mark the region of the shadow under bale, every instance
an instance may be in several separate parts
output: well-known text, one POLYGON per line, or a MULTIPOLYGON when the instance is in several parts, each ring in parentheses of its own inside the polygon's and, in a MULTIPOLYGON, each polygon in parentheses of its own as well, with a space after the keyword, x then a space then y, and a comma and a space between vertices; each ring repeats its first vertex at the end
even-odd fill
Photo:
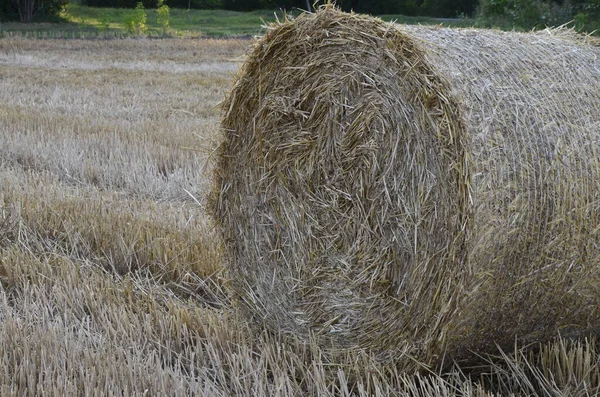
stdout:
POLYGON ((328 353, 364 349, 409 369, 420 363, 437 367, 450 360, 467 360, 476 353, 510 350, 517 338, 524 343, 549 340, 561 333, 574 337, 600 329, 600 50, 589 38, 566 31, 526 33, 395 25, 370 17, 327 9, 274 25, 250 55, 224 105, 223 132, 210 207, 224 239, 226 263, 242 306, 268 328, 308 340, 314 336, 328 353))

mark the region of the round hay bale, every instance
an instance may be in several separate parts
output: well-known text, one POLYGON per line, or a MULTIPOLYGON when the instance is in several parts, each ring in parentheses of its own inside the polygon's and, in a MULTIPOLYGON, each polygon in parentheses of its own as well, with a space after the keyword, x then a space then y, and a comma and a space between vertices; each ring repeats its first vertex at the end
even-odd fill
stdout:
POLYGON ((275 25, 252 51, 224 105, 223 132, 210 207, 224 239, 227 266, 243 306, 270 329, 317 341, 327 351, 369 350, 381 359, 438 365, 446 354, 453 359, 467 358, 472 350, 480 353, 512 348, 517 338, 525 343, 555 337, 559 331, 573 336, 599 329, 600 318, 600 49, 571 32, 551 31, 524 33, 395 25, 370 17, 327 9, 275 25))

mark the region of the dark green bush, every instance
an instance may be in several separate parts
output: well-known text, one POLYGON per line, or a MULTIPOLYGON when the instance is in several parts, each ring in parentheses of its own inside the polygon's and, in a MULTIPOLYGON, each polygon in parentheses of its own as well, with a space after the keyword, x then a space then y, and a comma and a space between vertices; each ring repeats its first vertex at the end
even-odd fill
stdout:
POLYGON ((567 0, 480 0, 478 14, 480 21, 487 27, 498 27, 507 29, 516 28, 527 30, 570 24, 580 31, 591 31, 600 28, 600 0, 571 1, 567 0))
POLYGON ((30 22, 36 19, 52 20, 60 18, 60 13, 68 4, 70 0, 0 0, 0 20, 14 20, 24 22, 30 22), (33 6, 31 9, 31 14, 22 11, 30 8, 24 6, 25 4, 33 1, 33 6), (21 13, 19 13, 19 8, 21 8, 21 13))

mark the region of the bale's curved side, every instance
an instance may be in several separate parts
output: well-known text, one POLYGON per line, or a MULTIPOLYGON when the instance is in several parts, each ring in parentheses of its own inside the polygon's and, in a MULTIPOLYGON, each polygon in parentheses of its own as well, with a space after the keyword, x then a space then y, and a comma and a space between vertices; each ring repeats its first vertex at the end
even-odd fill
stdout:
POLYGON ((508 347, 519 337, 527 342, 547 339, 559 333, 574 335, 599 327, 600 274, 600 51, 586 44, 585 39, 569 32, 545 31, 537 34, 511 33, 480 30, 459 30, 403 27, 420 47, 426 47, 427 62, 434 65, 437 72, 451 80, 453 95, 465 117, 472 145, 470 151, 473 161, 471 178, 473 223, 469 226, 468 260, 478 277, 478 286, 466 306, 453 336, 453 351, 462 349, 491 350, 497 345, 508 347))
POLYGON ((224 238, 227 262, 236 290, 247 308, 269 327, 308 338, 313 333, 324 347, 374 350, 383 360, 407 354, 433 364, 447 351, 458 357, 465 351, 513 343, 515 336, 536 339, 552 336, 563 327, 580 330, 597 326, 598 285, 600 266, 600 167, 598 158, 600 142, 600 76, 592 73, 598 50, 577 40, 539 35, 395 26, 370 17, 327 10, 280 24, 267 34, 250 56, 224 106, 223 136, 211 207, 224 238))

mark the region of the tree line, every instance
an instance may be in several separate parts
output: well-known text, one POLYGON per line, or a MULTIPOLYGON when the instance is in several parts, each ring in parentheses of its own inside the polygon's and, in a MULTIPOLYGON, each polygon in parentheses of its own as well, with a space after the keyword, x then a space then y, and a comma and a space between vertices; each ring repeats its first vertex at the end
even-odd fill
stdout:
MULTIPOLYGON (((477 17, 481 25, 507 28, 516 27, 527 29, 558 25, 573 21, 578 29, 592 30, 600 29, 600 0, 337 0, 335 4, 343 10, 375 15, 396 14, 411 16, 415 15, 448 18, 457 18, 462 16, 477 17)), ((165 0, 165 4, 171 8, 222 9, 240 11, 248 11, 260 9, 282 9, 291 10, 296 9, 307 10, 314 7, 314 0, 165 0)), ((62 7, 68 4, 69 0, 0 0, 0 19, 17 18, 24 22, 29 22, 39 15, 53 15, 58 13, 62 7)), ((94 7, 135 8, 140 0, 77 0, 83 5, 94 7)), ((157 0, 141 0, 145 8, 157 8, 157 0)))
MULTIPOLYGON (((377 15, 388 14, 423 15, 446 17, 455 17, 461 15, 471 15, 475 12, 478 0, 336 0, 337 6, 346 11, 352 11, 377 15)), ((170 0, 166 2, 171 8, 223 9, 239 11, 249 11, 259 9, 299 9, 306 10, 313 7, 314 0, 170 0)), ((82 0, 84 4, 96 7, 111 7, 134 8, 139 0, 82 0)), ((156 0, 142 0, 146 8, 155 7, 156 0)))
POLYGON ((0 20, 18 19, 22 22, 31 22, 35 18, 39 16, 50 16, 58 14, 62 8, 68 4, 69 0, 0 0, 0 20))
MULTIPOLYGON (((401 14, 410 16, 421 15, 439 17, 456 17, 462 15, 474 15, 479 0, 336 0, 337 6, 346 11, 352 11, 374 15, 393 14, 401 14)), ((248 11, 260 9, 280 9, 291 10, 296 9, 307 10, 314 7, 314 0, 166 0, 165 4, 172 8, 201 9, 222 9, 238 11, 248 11)), ((66 4, 68 4, 69 0, 0 0, 0 12, 5 18, 12 14, 22 16, 29 10, 33 9, 33 18, 37 15, 51 15, 66 4)), ((140 0, 79 0, 81 4, 93 7, 134 8, 140 0)), ((156 8, 157 0, 141 0, 145 8, 156 8)))

